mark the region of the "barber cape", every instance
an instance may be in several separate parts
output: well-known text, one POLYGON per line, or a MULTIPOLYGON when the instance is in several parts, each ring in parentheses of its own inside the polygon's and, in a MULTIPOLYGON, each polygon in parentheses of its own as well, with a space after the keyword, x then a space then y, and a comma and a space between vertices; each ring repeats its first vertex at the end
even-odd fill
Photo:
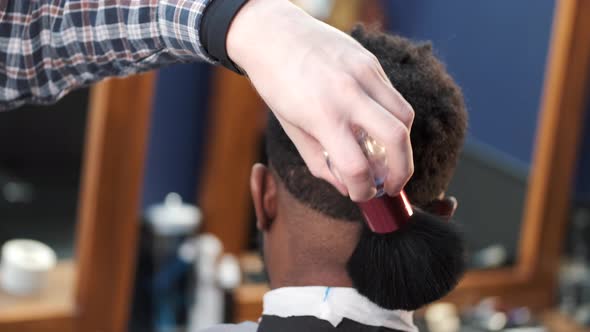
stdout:
POLYGON ((265 294, 263 301, 263 314, 258 324, 250 322, 234 325, 221 325, 206 329, 201 332, 271 332, 335 331, 410 332, 419 332, 413 322, 413 313, 408 311, 388 310, 381 308, 361 295, 354 288, 314 287, 287 287, 273 290, 265 294))

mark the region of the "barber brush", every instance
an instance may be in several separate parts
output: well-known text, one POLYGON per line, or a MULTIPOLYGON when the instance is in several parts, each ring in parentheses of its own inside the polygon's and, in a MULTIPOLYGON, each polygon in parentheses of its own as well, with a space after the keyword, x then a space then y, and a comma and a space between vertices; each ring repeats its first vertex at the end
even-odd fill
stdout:
POLYGON ((404 191, 394 197, 387 195, 384 190, 385 179, 388 172, 385 148, 360 129, 355 129, 357 139, 371 167, 377 190, 376 197, 366 202, 358 203, 366 222, 357 245, 347 265, 348 272, 357 291, 373 302, 384 308, 394 310, 413 310, 441 298, 454 288, 463 274, 465 267, 464 242, 455 225, 438 217, 412 207, 404 191))

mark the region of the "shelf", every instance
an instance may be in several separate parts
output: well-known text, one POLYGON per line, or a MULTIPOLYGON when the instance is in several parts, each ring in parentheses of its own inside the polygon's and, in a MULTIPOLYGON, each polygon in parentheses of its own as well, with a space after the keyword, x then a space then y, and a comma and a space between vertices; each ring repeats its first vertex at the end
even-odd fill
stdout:
POLYGON ((47 287, 38 295, 23 297, 12 296, 0 290, 0 330, 4 332, 13 331, 31 331, 35 330, 42 331, 64 331, 72 321, 74 309, 75 265, 72 261, 61 261, 50 274, 47 287))
POLYGON ((586 328, 581 326, 577 323, 570 317, 557 311, 547 311, 541 315, 540 319, 550 332, 589 332, 590 328, 586 328))

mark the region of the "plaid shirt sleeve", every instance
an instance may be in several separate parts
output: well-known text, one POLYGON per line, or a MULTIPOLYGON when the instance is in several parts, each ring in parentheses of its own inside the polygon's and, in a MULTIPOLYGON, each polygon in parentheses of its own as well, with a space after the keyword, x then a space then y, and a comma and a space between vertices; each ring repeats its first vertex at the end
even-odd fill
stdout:
POLYGON ((26 103, 43 104, 53 103, 73 89, 90 84, 106 77, 130 75, 172 63, 200 60, 212 61, 206 54, 199 40, 199 27, 205 8, 211 0, 0 0, 0 110, 14 108, 26 103))

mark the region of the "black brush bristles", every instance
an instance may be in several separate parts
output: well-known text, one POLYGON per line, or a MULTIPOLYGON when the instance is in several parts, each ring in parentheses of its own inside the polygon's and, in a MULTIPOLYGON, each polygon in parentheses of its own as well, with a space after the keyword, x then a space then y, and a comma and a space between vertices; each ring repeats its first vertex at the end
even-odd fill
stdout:
POLYGON ((420 211, 415 211, 408 223, 398 230, 388 234, 375 234, 365 225, 358 243, 347 265, 348 272, 357 291, 381 307, 392 310, 413 310, 441 298, 456 286, 465 269, 465 244, 455 224, 440 220, 436 217, 420 211))

